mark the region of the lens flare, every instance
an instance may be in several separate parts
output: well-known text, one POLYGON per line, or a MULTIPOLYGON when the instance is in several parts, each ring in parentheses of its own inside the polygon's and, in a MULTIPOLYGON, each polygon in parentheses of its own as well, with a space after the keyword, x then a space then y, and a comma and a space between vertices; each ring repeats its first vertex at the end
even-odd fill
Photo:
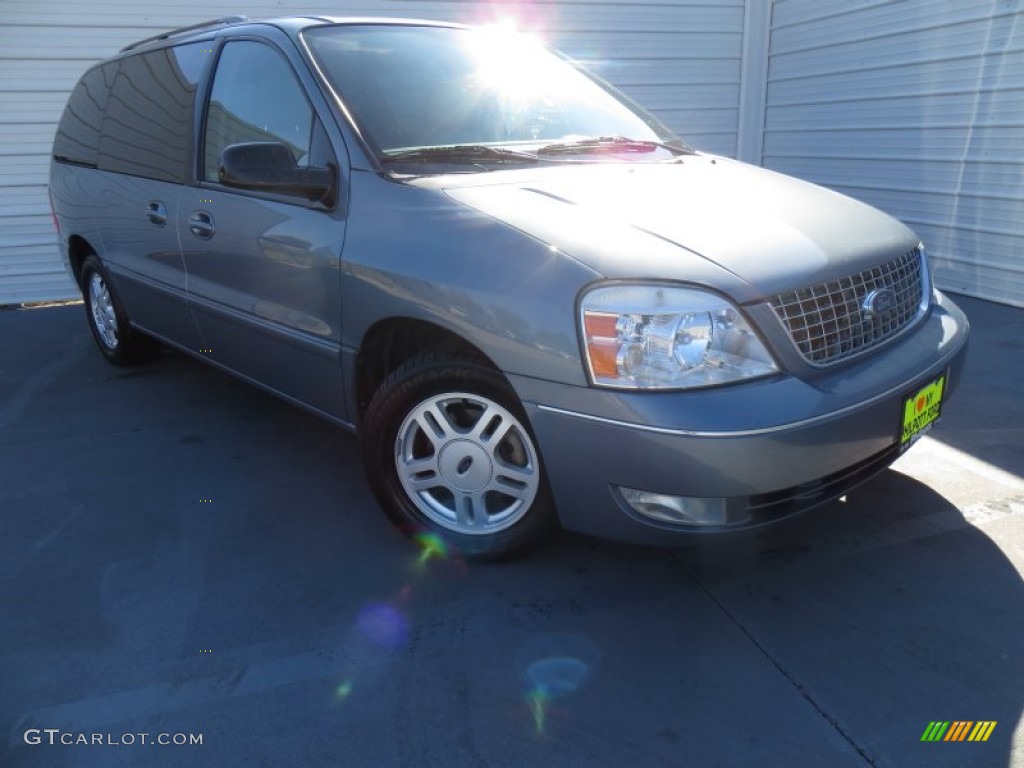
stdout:
POLYGON ((396 609, 391 605, 384 603, 371 603, 363 608, 357 620, 357 627, 361 635, 370 642, 386 650, 394 651, 403 646, 408 638, 409 628, 406 618, 396 609))
POLYGON ((532 717, 536 733, 543 736, 546 732, 549 708, 557 700, 562 700, 579 691, 596 671, 600 656, 595 644, 580 634, 555 632, 536 635, 524 642, 517 654, 517 667, 526 684, 525 702, 532 717))
POLYGON ((346 677, 337 687, 335 690, 335 698, 339 701, 345 700, 351 693, 353 688, 353 683, 350 677, 346 677))
POLYGON ((419 559, 419 563, 423 564, 433 559, 448 559, 448 552, 445 543, 440 537, 432 533, 419 533, 414 536, 414 539, 421 549, 419 559))
POLYGON ((578 690, 587 677, 589 667, 577 658, 560 656, 543 658, 532 663, 527 670, 527 676, 534 686, 534 690, 542 691, 552 698, 566 695, 578 690))
POLYGON ((536 731, 539 735, 544 735, 545 731, 546 717, 546 713, 550 698, 543 690, 534 689, 527 692, 525 696, 525 700, 533 718, 536 731))

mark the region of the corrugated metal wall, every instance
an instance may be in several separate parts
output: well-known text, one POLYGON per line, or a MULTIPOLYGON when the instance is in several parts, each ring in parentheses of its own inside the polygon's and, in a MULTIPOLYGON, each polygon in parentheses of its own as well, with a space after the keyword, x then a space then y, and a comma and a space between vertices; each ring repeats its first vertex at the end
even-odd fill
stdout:
POLYGON ((923 238, 936 262, 938 284, 951 290, 1024 306, 1024 4, 1019 0, 776 0, 772 13, 763 145, 763 165, 821 183, 880 207, 907 222, 923 238))
POLYGON ((405 0, 378 0, 313 3, 300 0, 251 0, 247 2, 176 0, 142 8, 129 0, 42 3, 37 0, 3 0, 0 4, 0 304, 71 297, 76 293, 59 262, 46 195, 48 160, 55 127, 71 88, 86 67, 133 41, 178 26, 225 15, 242 14, 255 18, 301 13, 344 15, 396 15, 483 23, 506 14, 522 19, 521 26, 544 31, 544 37, 658 113, 670 126, 704 150, 725 154, 735 154, 738 115, 744 0, 651 0, 614 4, 584 0, 496 2, 405 0))

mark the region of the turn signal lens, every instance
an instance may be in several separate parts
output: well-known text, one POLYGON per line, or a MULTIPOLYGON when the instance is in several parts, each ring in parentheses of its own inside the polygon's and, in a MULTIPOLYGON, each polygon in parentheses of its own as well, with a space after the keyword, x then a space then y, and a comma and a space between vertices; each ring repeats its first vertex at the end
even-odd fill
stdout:
POLYGON ((594 374, 598 376, 615 376, 617 369, 618 344, 616 340, 616 324, 617 316, 610 314, 592 313, 585 316, 585 324, 588 352, 594 374))

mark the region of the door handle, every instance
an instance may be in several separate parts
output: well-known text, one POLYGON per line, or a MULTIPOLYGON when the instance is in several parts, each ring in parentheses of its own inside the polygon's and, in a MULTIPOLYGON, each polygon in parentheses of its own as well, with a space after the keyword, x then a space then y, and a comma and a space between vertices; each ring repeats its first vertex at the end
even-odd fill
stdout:
POLYGON ((190 230, 194 236, 203 239, 211 239, 214 233, 214 224, 212 216, 208 213, 204 211, 197 211, 190 215, 188 221, 190 230))
POLYGON ((163 203, 156 201, 152 201, 147 205, 145 212, 147 217, 152 224, 162 227, 166 224, 167 218, 166 208, 163 203))

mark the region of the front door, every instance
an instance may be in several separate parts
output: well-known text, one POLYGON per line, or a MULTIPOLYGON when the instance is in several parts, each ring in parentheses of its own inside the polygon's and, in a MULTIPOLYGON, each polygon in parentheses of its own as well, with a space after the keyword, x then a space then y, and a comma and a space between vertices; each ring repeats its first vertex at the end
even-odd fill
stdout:
POLYGON ((288 60, 278 48, 267 41, 239 40, 227 42, 220 51, 199 146, 201 186, 184 189, 179 205, 178 230, 187 271, 190 302, 203 337, 202 355, 276 392, 343 421, 347 415, 343 394, 340 352, 341 331, 340 260, 345 231, 344 199, 317 203, 298 196, 233 189, 219 183, 218 169, 221 150, 233 144, 274 141, 287 146, 299 167, 333 167, 341 189, 338 155, 288 60))

